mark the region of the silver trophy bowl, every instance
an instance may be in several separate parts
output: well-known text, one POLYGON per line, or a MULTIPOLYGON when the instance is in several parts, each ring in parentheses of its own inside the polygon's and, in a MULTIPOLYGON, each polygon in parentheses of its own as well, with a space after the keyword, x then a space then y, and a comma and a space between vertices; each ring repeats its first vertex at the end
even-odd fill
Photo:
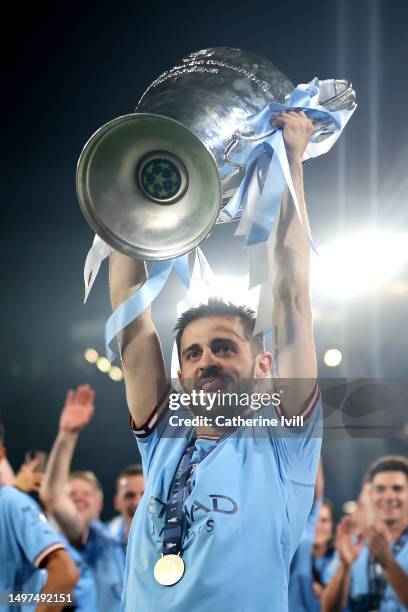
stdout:
MULTIPOLYGON (((220 213, 238 188, 245 172, 245 166, 234 164, 228 154, 238 141, 261 139, 265 134, 254 134, 246 124, 247 119, 272 101, 282 103, 287 100, 294 87, 290 80, 268 60, 246 51, 228 48, 211 48, 192 53, 177 65, 159 76, 144 93, 134 113, 114 119, 99 129, 87 142, 80 156, 77 171, 77 192, 81 208, 87 220, 96 233, 112 247, 135 258, 149 260, 162 260, 179 256, 190 251, 208 236, 220 213)), ((348 107, 356 97, 347 81, 321 81, 326 107, 331 110, 348 107)), ((319 125, 319 138, 325 138, 324 126, 319 125)))

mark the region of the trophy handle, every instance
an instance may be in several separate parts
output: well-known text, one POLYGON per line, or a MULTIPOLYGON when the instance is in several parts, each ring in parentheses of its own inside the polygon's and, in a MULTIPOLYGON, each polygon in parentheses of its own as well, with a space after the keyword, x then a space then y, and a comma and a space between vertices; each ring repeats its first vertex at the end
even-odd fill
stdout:
MULTIPOLYGON (((320 81, 319 82, 320 89, 319 104, 329 111, 348 110, 352 110, 357 106, 355 93, 350 82, 344 80, 329 79, 320 81)), ((234 133, 224 152, 223 161, 229 164, 235 168, 244 169, 245 165, 234 162, 229 157, 232 152, 240 143, 244 144, 263 140, 276 132, 276 127, 261 133, 257 133, 252 130, 248 129, 244 131, 238 130, 234 133)), ((323 118, 311 118, 314 128, 313 142, 320 142, 331 134, 330 129, 334 124, 330 118, 323 118)))

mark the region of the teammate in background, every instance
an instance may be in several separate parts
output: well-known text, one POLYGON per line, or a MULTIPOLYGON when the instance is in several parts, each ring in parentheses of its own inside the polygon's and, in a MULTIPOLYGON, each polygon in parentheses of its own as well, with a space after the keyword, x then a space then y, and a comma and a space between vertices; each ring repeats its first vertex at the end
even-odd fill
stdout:
POLYGON ((328 499, 324 499, 321 506, 318 519, 316 525, 312 556, 312 573, 313 581, 312 586, 317 605, 315 609, 320 610, 320 599, 325 587, 335 573, 338 567, 339 560, 334 543, 334 511, 332 503, 328 499))
POLYGON ((320 460, 315 489, 314 502, 300 543, 291 562, 289 588, 289 610, 296 612, 319 612, 321 608, 320 603, 320 597, 324 587, 336 570, 338 562, 333 540, 333 511, 331 503, 327 500, 323 500, 324 480, 322 461, 320 460))
MULTIPOLYGON (((61 539, 50 526, 38 505, 30 496, 14 487, 0 484, 0 591, 4 596, 5 592, 23 591, 27 593, 55 593, 61 595, 60 602, 55 605, 38 604, 36 611, 60 612, 64 607, 63 595, 69 596, 78 579, 78 572, 61 539)), ((4 438, 4 428, 0 422, 0 458, 5 457, 4 438)), ((19 606, 0 605, 0 610, 19 611, 19 606)))
MULTIPOLYGON (((60 419, 59 430, 50 454, 41 488, 41 496, 46 506, 71 544, 76 548, 84 562, 89 566, 95 581, 97 592, 97 612, 113 612, 119 610, 124 568, 124 552, 120 542, 111 535, 99 519, 103 503, 103 496, 101 487, 93 472, 75 472, 70 475, 70 466, 80 431, 88 424, 92 417, 94 409, 94 393, 88 385, 82 385, 74 391, 70 390, 67 395, 60 419)), ((94 612, 90 606, 89 612, 94 612)))
POLYGON ((112 519, 106 524, 110 532, 119 538, 125 548, 127 544, 128 536, 133 517, 144 493, 145 484, 143 474, 143 469, 141 465, 130 465, 121 471, 116 482, 116 494, 114 500, 114 509, 121 514, 112 519))
POLYGON ((325 590, 322 596, 322 607, 324 612, 338 612, 347 604, 352 612, 377 610, 381 612, 402 612, 408 610, 408 460, 401 456, 384 456, 371 465, 368 473, 369 491, 372 513, 374 522, 362 525, 361 515, 357 521, 350 516, 344 517, 337 528, 336 539, 336 546, 340 560, 339 569, 325 590), (359 524, 359 532, 355 531, 359 524))
MULTIPOLYGON (((288 611, 288 585, 290 561, 297 547, 311 508, 321 445, 319 437, 321 406, 316 380, 317 374, 309 287, 310 267, 310 249, 304 230, 308 225, 303 189, 302 157, 314 128, 303 112, 287 112, 274 119, 272 125, 282 131, 303 225, 299 221, 288 191, 284 194, 277 232, 273 276, 273 310, 271 320, 275 343, 274 366, 275 379, 292 379, 291 396, 276 410, 272 403, 261 410, 266 418, 304 416, 305 427, 297 434, 284 428, 243 427, 229 432, 210 424, 175 432, 171 425, 167 394, 160 395, 160 385, 166 377, 159 339, 148 307, 120 335, 127 399, 141 456, 149 495, 144 496, 134 519, 128 542, 123 607, 128 612, 204 612, 219 610, 262 612, 266 609, 281 612, 288 611)), ((257 392, 270 375, 272 355, 265 351, 262 337, 254 335, 255 313, 246 308, 215 301, 186 312, 177 322, 176 339, 180 362, 179 378, 185 392, 202 390, 206 393, 257 392)), ((111 256, 110 283, 112 306, 116 308, 147 280, 145 264, 115 252, 111 256)), ((189 410, 178 410, 179 416, 192 416, 189 410)))
MULTIPOLYGON (((75 564, 79 574, 79 578, 72 591, 75 598, 75 608, 76 612, 97 612, 97 595, 95 582, 91 571, 89 567, 78 552, 60 531, 58 534, 75 564)), ((40 451, 35 453, 33 459, 22 465, 15 478, 13 486, 26 493, 41 505, 46 513, 47 511, 39 495, 45 468, 46 454, 40 451)), ((25 457, 29 458, 30 453, 27 453, 25 457)), ((58 529, 58 525, 54 526, 58 529)))

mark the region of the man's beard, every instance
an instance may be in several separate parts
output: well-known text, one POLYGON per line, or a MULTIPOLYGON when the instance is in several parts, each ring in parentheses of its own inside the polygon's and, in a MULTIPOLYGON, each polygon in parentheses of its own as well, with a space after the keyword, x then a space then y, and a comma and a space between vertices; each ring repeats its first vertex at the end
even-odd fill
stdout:
MULTIPOLYGON (((191 395, 194 391, 200 394, 200 401, 199 405, 190 404, 190 408, 195 416, 209 416, 210 412, 212 416, 222 415, 229 418, 230 417, 241 415, 248 407, 248 402, 243 406, 243 398, 250 398, 254 392, 257 382, 253 376, 248 378, 238 380, 227 374, 216 366, 209 366, 196 381, 185 381, 184 386, 185 391, 191 395)), ((251 371, 254 372, 255 366, 255 360, 252 365, 251 371)))

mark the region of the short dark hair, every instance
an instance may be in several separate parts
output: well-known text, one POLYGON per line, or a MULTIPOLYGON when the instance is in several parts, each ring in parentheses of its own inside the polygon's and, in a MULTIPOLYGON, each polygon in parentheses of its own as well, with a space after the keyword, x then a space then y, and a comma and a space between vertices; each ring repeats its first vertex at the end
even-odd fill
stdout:
POLYGON ((126 467, 120 472, 116 480, 116 484, 118 487, 121 479, 126 477, 127 476, 143 476, 143 469, 142 465, 138 464, 134 464, 126 467))
POLYGON ((0 422, 0 448, 4 446, 4 444, 5 432, 4 427, 1 421, 0 422))
POLYGON ((192 322, 206 317, 217 316, 238 317, 244 330, 246 339, 251 342, 255 354, 265 351, 263 333, 253 334, 255 327, 256 319, 256 315, 255 311, 248 307, 243 305, 239 305, 216 298, 210 298, 207 304, 202 304, 196 307, 193 307, 186 311, 178 318, 174 327, 175 338, 179 359, 181 364, 181 355, 180 350, 182 334, 187 326, 192 322))
POLYGON ((389 456, 384 456, 375 461, 370 467, 368 471, 368 481, 371 482, 377 474, 383 472, 396 471, 404 473, 408 481, 408 460, 406 457, 398 455, 387 455, 389 456))

